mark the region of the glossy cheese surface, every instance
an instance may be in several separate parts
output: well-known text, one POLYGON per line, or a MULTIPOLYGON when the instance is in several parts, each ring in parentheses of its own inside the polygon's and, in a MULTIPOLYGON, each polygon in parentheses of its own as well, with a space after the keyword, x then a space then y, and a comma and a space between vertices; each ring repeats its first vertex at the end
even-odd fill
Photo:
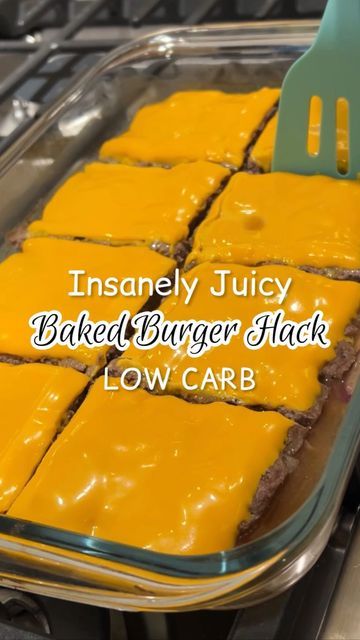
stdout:
POLYGON ((253 134, 261 123, 264 117, 277 101, 279 96, 279 89, 264 88, 258 91, 247 94, 229 94, 218 91, 193 91, 176 93, 161 102, 141 108, 133 120, 128 131, 104 143, 100 152, 101 158, 112 158, 122 161, 135 163, 141 161, 150 163, 175 164, 188 161, 205 160, 237 167, 243 163, 245 150, 253 134))
POLYGON ((270 172, 272 164, 276 135, 277 117, 276 115, 268 122, 253 148, 250 155, 250 159, 261 169, 266 172, 270 172))
POLYGON ((242 264, 255 265, 265 261, 282 262, 293 266, 334 267, 360 269, 360 241, 358 232, 360 204, 360 181, 338 180, 323 176, 308 177, 283 173, 274 173, 262 175, 240 173, 233 176, 224 191, 213 204, 207 217, 196 231, 192 252, 187 263, 205 261, 238 262, 242 264))
POLYGON ((225 168, 207 162, 195 162, 176 166, 170 170, 150 167, 145 168, 114 164, 94 163, 86 166, 83 171, 72 176, 60 187, 45 208, 42 219, 32 223, 29 228, 29 235, 50 235, 83 237, 105 241, 115 244, 138 244, 149 245, 160 241, 171 246, 188 236, 189 226, 211 195, 218 189, 222 181, 229 173, 225 168))
POLYGON ((213 552, 229 548, 235 544, 237 525, 249 516, 249 507, 262 474, 271 466, 280 454, 291 422, 278 414, 271 412, 256 412, 222 403, 194 405, 170 396, 152 396, 144 391, 105 391, 101 377, 95 383, 84 403, 47 454, 35 475, 10 510, 9 515, 119 542, 166 553, 193 554, 213 552), (70 468, 72 473, 64 474, 64 468, 70 468))
POLYGON ((13 365, 0 363, 0 391, 1 413, 0 446, 0 511, 4 512, 12 503, 30 477, 55 436, 65 412, 87 384, 88 378, 79 372, 66 368, 40 364, 13 365))
POLYGON ((275 408, 282 406, 301 411, 309 410, 317 399, 321 390, 318 374, 323 365, 334 358, 336 344, 343 339, 345 328, 360 308, 360 284, 336 281, 288 267, 271 265, 256 268, 256 278, 277 278, 284 283, 291 277, 292 283, 285 301, 280 306, 278 294, 265 298, 260 295, 240 297, 229 294, 221 297, 212 296, 209 291, 211 286, 218 288, 219 277, 215 275, 214 270, 227 268, 236 279, 238 289, 242 290, 244 279, 250 279, 254 270, 244 266, 203 263, 188 272, 187 279, 199 277, 199 285, 189 305, 174 297, 167 299, 161 308, 167 320, 190 319, 210 321, 234 319, 240 319, 242 323, 239 335, 233 336, 229 344, 214 346, 197 358, 193 358, 187 354, 187 341, 176 350, 161 345, 142 352, 133 345, 118 362, 120 367, 135 366, 152 371, 157 367, 162 368, 166 365, 172 369, 168 389, 183 392, 183 373, 189 366, 198 369, 187 377, 187 383, 198 387, 194 390, 185 391, 187 395, 201 395, 227 399, 235 398, 245 403, 275 408), (325 348, 315 345, 309 345, 292 350, 283 345, 274 348, 268 342, 259 350, 248 349, 243 340, 245 328, 251 327, 253 319, 257 314, 284 309, 286 319, 298 322, 306 320, 317 310, 323 311, 324 318, 330 325, 328 336, 332 346, 325 348), (221 390, 220 377, 222 367, 229 367, 238 372, 241 367, 248 367, 254 370, 256 384, 254 389, 245 391, 238 387, 221 390), (207 367, 212 369, 217 378, 217 386, 208 381, 205 387, 201 387, 207 367))
POLYGON ((137 312, 146 301, 146 295, 128 298, 97 296, 76 297, 67 295, 73 289, 73 280, 68 270, 84 270, 88 276, 98 277, 103 280, 111 276, 119 278, 148 276, 155 279, 172 271, 174 266, 174 261, 146 248, 138 247, 125 247, 117 248, 83 242, 75 242, 45 238, 34 238, 24 242, 22 252, 14 254, 0 264, 0 288, 2 293, 0 303, 0 352, 34 359, 47 358, 74 358, 85 365, 97 366, 103 363, 106 347, 94 348, 82 345, 74 351, 65 345, 55 345, 46 350, 39 350, 31 345, 31 336, 34 330, 28 325, 31 315, 45 311, 57 310, 61 312, 63 320, 76 320, 80 312, 87 309, 93 321, 112 321, 117 319, 122 310, 127 309, 132 313, 137 312))
MULTIPOLYGON (((277 119, 277 114, 268 123, 258 139, 251 152, 250 158, 255 164, 266 172, 270 172, 272 162, 276 135, 277 119)), ((338 158, 339 166, 342 170, 346 169, 347 164, 349 147, 348 142, 348 127, 347 110, 343 101, 339 100, 337 114, 337 132, 338 158)), ((319 102, 315 100, 310 116, 310 123, 308 145, 309 152, 316 155, 319 149, 321 143, 320 138, 320 125, 322 113, 322 108, 319 102)))

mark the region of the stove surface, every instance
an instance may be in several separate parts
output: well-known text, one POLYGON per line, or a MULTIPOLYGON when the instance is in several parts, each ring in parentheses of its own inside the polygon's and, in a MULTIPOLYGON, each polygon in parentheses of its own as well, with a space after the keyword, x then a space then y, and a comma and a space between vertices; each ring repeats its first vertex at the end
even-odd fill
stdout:
POLYGON ((14 141, 50 103, 58 97, 72 79, 94 64, 99 57, 113 48, 151 31, 169 26, 200 24, 206 22, 236 21, 253 19, 282 18, 300 18, 320 15, 327 0, 0 0, 0 152, 10 146, 14 141))

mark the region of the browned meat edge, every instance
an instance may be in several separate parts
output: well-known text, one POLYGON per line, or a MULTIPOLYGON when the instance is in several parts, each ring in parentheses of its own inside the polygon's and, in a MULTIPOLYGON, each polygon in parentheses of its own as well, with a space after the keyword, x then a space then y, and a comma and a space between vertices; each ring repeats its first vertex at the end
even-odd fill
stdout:
MULTIPOLYGON (((303 271, 317 275, 320 275, 331 279, 344 281, 345 280, 356 281, 360 281, 360 269, 350 269, 339 267, 334 266, 322 267, 316 267, 309 265, 300 265, 294 267, 303 271)), ((275 265, 280 265, 293 267, 293 265, 287 265, 287 263, 279 261, 264 261, 251 266, 262 266, 274 264, 275 265)))
POLYGON ((304 265, 299 268, 307 272, 325 276, 332 279, 341 280, 349 280, 359 282, 360 280, 360 269, 349 269, 337 267, 331 267, 319 268, 313 267, 309 265, 304 265))
MULTIPOLYGON (((179 266, 183 266, 187 256, 191 250, 194 232, 205 218, 213 202, 220 194, 224 189, 231 176, 225 178, 219 187, 203 204, 198 213, 190 223, 188 236, 177 243, 174 248, 173 252, 173 256, 171 256, 171 246, 166 243, 160 241, 156 241, 149 245, 149 248, 167 257, 172 257, 175 259, 179 266)), ((20 223, 6 233, 5 242, 16 250, 20 250, 23 241, 26 239, 28 226, 35 219, 41 218, 33 213, 41 213, 49 198, 44 198, 35 208, 35 210, 20 223)), ((240 170, 247 171, 251 173, 257 173, 262 172, 260 168, 253 166, 249 157, 253 148, 266 125, 275 114, 278 108, 278 102, 267 113, 251 137, 250 143, 245 150, 245 157, 243 165, 240 170)), ((102 244, 112 244, 105 241, 100 241, 88 239, 84 237, 65 236, 52 236, 59 239, 83 241, 102 244)), ((165 168, 171 168, 171 165, 166 165, 139 163, 139 166, 157 166, 165 168)), ((240 168, 224 164, 231 172, 236 172, 240 168)), ((97 160, 105 162, 115 162, 111 160, 97 160)), ((190 269, 194 265, 190 265, 186 270, 190 269)), ((55 193, 58 186, 51 192, 55 193)), ((134 244, 129 241, 129 245, 134 244)))
MULTIPOLYGON (((0 362, 17 365, 18 364, 34 363, 49 364, 57 366, 69 367, 87 375, 91 378, 96 377, 102 373, 104 366, 100 366, 97 372, 98 367, 94 365, 88 366, 80 362, 75 358, 70 357, 61 359, 60 358, 44 357, 35 359, 13 354, 4 353, 0 353, 0 362)), ((146 301, 139 311, 139 313, 147 311, 152 311, 160 305, 162 298, 157 294, 155 294, 146 301)), ((118 353, 115 347, 110 347, 105 356, 105 365, 110 362, 113 358, 117 357, 118 353)), ((126 338, 130 338, 133 332, 133 328, 129 327, 126 333, 126 338)), ((173 270, 166 275, 172 278, 173 276, 173 270)))
MULTIPOLYGON (((261 173, 263 172, 261 168, 251 161, 250 157, 252 150, 269 121, 274 117, 278 109, 279 101, 277 101, 267 112, 263 117, 259 124, 255 129, 250 136, 250 140, 244 151, 244 161, 241 167, 224 162, 220 164, 226 168, 233 172, 242 171, 246 171, 252 173, 261 173)), ((144 167, 156 167, 168 169, 172 168, 174 165, 170 163, 162 163, 138 161, 135 162, 135 166, 144 167)), ((110 164, 119 164, 119 160, 109 157, 99 158, 98 161, 110 164)))
POLYGON ((45 358, 33 359, 5 353, 0 353, 0 362, 2 363, 15 364, 13 365, 35 363, 48 364, 65 367, 72 368, 82 373, 86 373, 87 375, 91 375, 92 371, 92 367, 86 367, 86 365, 72 358, 57 359, 55 358, 45 358))
MULTIPOLYGON (((239 406, 243 406, 255 411, 277 411, 289 419, 305 426, 309 426, 313 424, 320 415, 325 402, 328 396, 328 386, 324 383, 320 394, 314 405, 307 411, 302 411, 293 410, 283 406, 275 407, 264 405, 253 405, 242 402, 230 397, 223 397, 203 395, 200 393, 192 394, 181 392, 172 392, 172 394, 191 403, 204 404, 208 404, 220 401, 239 406)), ((117 367, 111 366, 111 375, 118 375, 120 371, 117 367)))
POLYGON ((66 410, 63 415, 61 420, 54 440, 56 439, 57 435, 59 435, 68 424, 74 415, 78 410, 84 401, 91 386, 91 382, 90 379, 88 383, 82 392, 76 397, 66 410))
MULTIPOLYGON (((242 536, 254 527, 257 521, 261 516, 269 505, 277 490, 284 482, 287 476, 294 470, 298 463, 295 456, 301 448, 309 431, 309 427, 295 423, 289 428, 286 440, 279 456, 272 466, 264 473, 260 480, 250 506, 250 519, 239 523, 238 532, 236 540, 236 544, 240 543, 242 536)), ((179 397, 189 402, 208 403, 215 401, 208 398, 198 396, 194 397, 179 395, 179 397)), ((316 418, 320 414, 323 404, 328 394, 328 389, 324 390, 321 401, 317 403, 319 411, 314 412, 314 417, 317 412, 316 418)), ((114 362, 110 369, 112 375, 119 375, 120 369, 114 362)), ((253 410, 255 407, 248 406, 249 410, 253 410)), ((147 390, 144 383, 143 388, 147 390)), ((267 410, 263 407, 262 411, 267 410)))
MULTIPOLYGON (((252 529, 269 505, 276 492, 297 465, 296 455, 300 450, 309 431, 308 426, 314 422, 319 416, 329 392, 329 383, 335 379, 341 378, 354 362, 355 358, 355 350, 351 343, 342 340, 336 347, 336 358, 324 366, 319 377, 323 382, 323 388, 319 399, 309 411, 301 413, 280 408, 279 411, 295 422, 288 432, 284 447, 276 461, 262 476, 250 506, 250 519, 239 523, 236 544, 241 543, 242 538, 248 531, 252 529), (303 418, 303 424, 297 424, 296 416, 303 418)), ((85 398, 89 387, 87 387, 81 395, 76 398, 65 413, 61 422, 60 430, 66 426, 85 398)), ((360 323, 359 317, 349 325, 346 331, 347 335, 353 335, 360 323)), ((199 402, 209 402, 212 400, 200 396, 188 398, 180 396, 184 399, 199 402)), ((15 364, 20 362, 11 356, 6 360, 15 364)), ((115 376, 120 370, 114 365, 111 370, 115 376)), ((265 410, 265 407, 257 407, 256 410, 265 410)))
MULTIPOLYGON (((319 379, 322 384, 321 392, 318 398, 312 407, 306 411, 301 411, 282 406, 276 407, 271 407, 263 405, 244 405, 249 408, 260 411, 267 410, 275 410, 296 423, 306 426, 311 426, 319 417, 329 394, 329 385, 335 380, 340 380, 343 376, 351 367, 355 361, 356 353, 354 346, 351 342, 344 340, 337 345, 335 358, 331 361, 325 364, 319 374, 319 379)), ((198 396, 194 401, 200 402, 204 401, 204 397, 198 396)), ((242 404, 231 399, 227 401, 237 404, 242 404)))
MULTIPOLYGON (((288 263, 280 261, 273 261, 269 260, 245 265, 243 266, 252 267, 259 267, 269 265, 275 265, 286 266, 317 275, 320 275, 331 279, 343 281, 351 281, 360 282, 360 269, 349 269, 338 267, 315 267, 308 265, 289 265, 288 263)), ((189 271, 200 263, 194 260, 184 267, 185 272, 189 271)), ((242 265, 241 262, 235 262, 234 264, 242 265)), ((214 260, 214 263, 222 261, 220 260, 214 260)), ((233 264, 231 262, 227 264, 233 264)))
POLYGON ((252 151, 265 128, 268 123, 275 115, 278 109, 279 101, 267 112, 262 121, 253 134, 250 142, 247 147, 245 151, 245 158, 242 170, 248 173, 257 174, 264 173, 263 169, 256 164, 251 158, 252 151))
MULTIPOLYGON (((271 501, 279 487, 283 484, 287 477, 298 465, 298 461, 295 456, 301 448, 309 432, 308 428, 302 425, 295 424, 289 430, 284 447, 280 455, 271 467, 265 472, 261 478, 250 506, 250 519, 241 522, 238 528, 238 532, 236 543, 239 544, 244 536, 252 529, 259 519, 269 506, 271 501)), ((347 369, 347 359, 350 354, 347 342, 339 343, 338 354, 338 372, 334 365, 335 361, 329 362, 323 369, 321 374, 329 379, 334 378, 334 374, 341 371, 345 372, 347 369)), ((349 325, 349 332, 353 331, 359 324, 359 316, 352 325, 349 325)), ((329 388, 326 389, 326 395, 327 397, 329 388)))
POLYGON ((250 518, 240 523, 238 529, 236 544, 241 543, 243 537, 256 523, 268 507, 276 492, 284 482, 289 474, 297 467, 298 461, 295 457, 303 445, 308 433, 308 428, 295 424, 289 430, 284 447, 280 455, 274 463, 262 476, 250 506, 250 518))
MULTIPOLYGON (((91 244, 98 244, 112 246, 118 248, 122 246, 145 246, 167 257, 173 257, 179 265, 177 266, 182 266, 192 246, 192 236, 194 231, 205 218, 213 202, 224 189, 230 177, 226 176, 217 189, 203 203, 194 217, 189 224, 188 236, 176 243, 172 252, 172 247, 168 244, 161 241, 155 241, 148 245, 146 243, 137 245, 136 242, 125 242, 119 245, 106 240, 101 240, 91 239, 82 236, 60 235, 46 235, 45 237, 55 238, 53 239, 87 242, 91 244)), ((23 221, 6 234, 6 242, 17 250, 21 250, 21 246, 23 242, 27 237, 27 230, 29 225, 35 218, 30 215, 23 221)))
POLYGON ((266 172, 261 167, 254 162, 251 157, 249 157, 246 162, 246 173, 248 173, 254 175, 264 174, 266 172))
MULTIPOLYGON (((182 265, 191 247, 191 239, 194 231, 203 220, 211 205, 215 198, 222 192, 231 176, 231 174, 222 182, 220 186, 206 201, 189 225, 189 233, 187 238, 181 241, 175 246, 173 257, 182 265)), ((245 158, 242 167, 240 168, 225 164, 222 165, 233 173, 239 170, 251 173, 260 173, 263 171, 250 160, 250 155, 253 148, 265 127, 269 121, 275 114, 278 108, 278 102, 267 113, 253 134, 244 154, 245 158)), ((20 223, 6 234, 5 241, 11 245, 16 249, 20 249, 22 242, 26 239, 28 225, 35 219, 41 218, 33 213, 24 218, 26 219, 20 223)), ((151 244, 150 248, 168 257, 171 255, 171 247, 167 244, 160 241, 151 244)), ((104 244, 109 244, 105 241, 90 240, 84 237, 77 237, 65 236, 53 236, 60 238, 70 240, 78 240, 104 244)), ((150 167, 160 167, 169 169, 173 165, 163 165, 155 163, 138 163, 137 166, 150 167)), ((35 208, 36 213, 40 214, 49 198, 44 198, 42 202, 35 208)), ((99 162, 119 164, 117 161, 110 160, 98 159, 99 162)), ((52 192, 52 194, 56 192, 57 187, 52 192)))
MULTIPOLYGON (((262 475, 250 506, 250 518, 239 525, 235 544, 240 544, 243 538, 256 524, 265 511, 270 505, 272 499, 289 474, 295 469, 298 463, 296 456, 302 446, 309 432, 309 428, 319 417, 329 393, 330 385, 334 380, 341 379, 354 363, 356 355, 354 345, 344 340, 337 345, 335 359, 325 364, 318 378, 322 381, 322 390, 318 399, 311 409, 305 412, 294 411, 284 407, 277 408, 277 410, 295 423, 290 428, 283 448, 279 456, 272 466, 262 475)), ((178 396, 187 401, 203 403, 215 402, 215 398, 210 398, 200 395, 192 396, 184 394, 178 396)), ((349 325, 346 331, 347 335, 353 335, 360 322, 358 317, 354 322, 349 325)), ((250 410, 266 411, 273 408, 262 406, 246 406, 250 410)), ((116 376, 119 372, 119 367, 114 363, 110 371, 116 376)))
MULTIPOLYGON (((335 358, 325 364, 319 373, 319 380, 321 383, 321 393, 312 407, 306 411, 301 411, 282 406, 275 407, 263 405, 249 405, 230 397, 209 396, 208 394, 197 393, 193 394, 179 390, 173 394, 189 402, 206 404, 218 401, 223 401, 232 404, 245 406, 253 410, 261 411, 266 410, 274 410, 297 423, 306 426, 310 426, 317 420, 321 413, 325 402, 328 396, 330 384, 336 380, 341 380, 355 362, 356 356, 356 351, 353 341, 354 336, 356 335, 360 326, 360 314, 345 328, 345 335, 349 338, 343 340, 338 343, 335 349, 335 358)), ((117 360, 110 362, 109 370, 112 375, 117 376, 121 371, 121 364, 120 367, 117 360)))

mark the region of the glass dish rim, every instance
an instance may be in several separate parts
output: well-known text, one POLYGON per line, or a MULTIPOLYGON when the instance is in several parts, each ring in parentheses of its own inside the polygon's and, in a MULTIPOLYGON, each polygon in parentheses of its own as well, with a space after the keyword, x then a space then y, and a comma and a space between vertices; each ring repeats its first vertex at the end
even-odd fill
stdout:
MULTIPOLYGON (((312 493, 297 511, 277 527, 256 540, 225 551, 201 555, 170 555, 130 546, 10 517, 5 515, 0 517, 0 536, 9 536, 13 539, 36 543, 56 549, 66 550, 87 557, 95 558, 139 568, 146 571, 157 572, 181 578, 203 578, 224 577, 251 569, 281 554, 288 554, 315 528, 321 515, 329 510, 334 499, 339 493, 336 489, 345 482, 360 439, 355 427, 360 421, 360 384, 358 384, 340 426, 323 473, 312 493)), ((286 45, 279 44, 277 40, 282 30, 294 29, 294 23, 281 21, 267 23, 252 23, 212 25, 201 27, 186 27, 162 30, 144 37, 130 44, 118 48, 106 55, 81 79, 76 82, 52 105, 39 118, 0 158, 0 177, 6 174, 40 136, 63 114, 85 95, 94 82, 130 61, 134 64, 154 55, 159 58, 170 57, 179 50, 179 55, 184 57, 187 45, 192 54, 205 55, 206 51, 200 48, 218 46, 217 53, 224 45, 224 39, 238 37, 237 49, 254 50, 277 46, 281 49, 286 45), (260 42, 252 44, 241 42, 241 38, 248 31, 252 33, 267 34, 269 39, 268 43, 260 42), (206 37, 213 39, 212 44, 206 43, 206 37)), ((300 34, 302 28, 305 39, 310 38, 318 21, 303 21, 295 27, 300 34)), ((298 50, 305 45, 287 44, 287 49, 298 50)))

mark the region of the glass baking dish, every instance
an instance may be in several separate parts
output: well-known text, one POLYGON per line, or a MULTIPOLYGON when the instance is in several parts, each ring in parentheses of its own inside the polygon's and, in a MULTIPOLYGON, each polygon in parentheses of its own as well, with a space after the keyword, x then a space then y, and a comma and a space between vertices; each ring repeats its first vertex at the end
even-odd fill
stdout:
MULTIPOLYGON (((360 438, 360 386, 349 396, 350 380, 334 388, 323 416, 311 433, 299 456, 300 464, 276 497, 260 525, 244 544, 228 551, 204 556, 170 556, 0 516, 0 572, 2 584, 34 592, 108 607, 132 610, 184 610, 188 609, 243 606, 256 603, 274 595, 294 583, 314 564, 327 542, 335 523, 342 497, 358 451, 360 438)), ((101 141, 125 126, 139 106, 162 98, 176 90, 215 88, 231 91, 248 91, 264 85, 279 86, 286 70, 310 43, 317 27, 316 22, 300 23, 271 23, 256 25, 184 28, 153 35, 110 53, 67 91, 0 159, 0 181, 2 197, 0 231, 4 234, 30 215, 36 215, 44 199, 67 174, 94 156, 101 141)), ((2 257, 8 252, 6 241, 2 246, 2 257)))

